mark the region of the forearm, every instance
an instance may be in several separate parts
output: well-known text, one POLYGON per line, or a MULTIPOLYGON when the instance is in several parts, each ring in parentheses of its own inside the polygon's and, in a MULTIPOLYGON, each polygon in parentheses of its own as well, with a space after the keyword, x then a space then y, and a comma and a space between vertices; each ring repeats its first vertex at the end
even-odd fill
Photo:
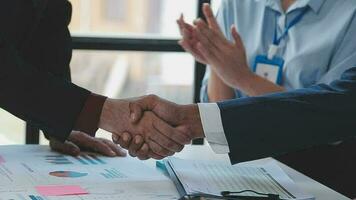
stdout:
POLYGON ((236 80, 235 86, 236 88, 237 89, 241 91, 245 94, 252 97, 255 96, 267 95, 268 94, 280 92, 284 92, 285 90, 286 89, 265 79, 257 75, 252 72, 250 72, 245 76, 236 80))
POLYGON ((236 96, 235 95, 234 89, 225 84, 217 75, 216 73, 212 71, 209 79, 208 84, 207 91, 210 103, 211 102, 216 102, 225 100, 232 99, 236 96))
POLYGON ((98 124, 98 128, 102 129, 109 132, 116 134, 120 134, 126 132, 132 133, 137 132, 139 132, 132 125, 131 121, 130 120, 130 101, 128 100, 107 98, 104 104, 103 103, 102 111, 100 117, 99 123, 98 124))

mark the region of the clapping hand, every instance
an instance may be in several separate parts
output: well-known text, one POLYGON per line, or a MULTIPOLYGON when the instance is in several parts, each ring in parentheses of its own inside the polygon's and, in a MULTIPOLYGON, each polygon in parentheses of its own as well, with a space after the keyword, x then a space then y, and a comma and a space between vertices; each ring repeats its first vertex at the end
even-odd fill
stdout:
POLYGON ((245 80, 252 77, 253 73, 249 70, 246 55, 245 48, 235 25, 231 25, 231 33, 233 41, 229 41, 222 32, 213 14, 213 12, 209 4, 203 4, 203 12, 207 21, 207 23, 201 19, 194 20, 194 25, 187 24, 182 17, 177 21, 183 38, 179 43, 186 51, 192 54, 196 60, 205 64, 210 65, 211 69, 229 86, 233 88, 239 88, 242 82, 246 82, 245 80))

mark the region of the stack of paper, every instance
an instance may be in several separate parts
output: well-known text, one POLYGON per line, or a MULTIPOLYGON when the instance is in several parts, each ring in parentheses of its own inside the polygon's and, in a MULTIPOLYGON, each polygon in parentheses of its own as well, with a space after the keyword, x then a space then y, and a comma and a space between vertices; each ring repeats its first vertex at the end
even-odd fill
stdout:
POLYGON ((140 161, 133 158, 111 158, 89 154, 84 154, 78 157, 67 156, 50 151, 47 146, 0 146, 0 200, 67 200, 98 200, 121 199, 178 199, 179 195, 176 190, 174 184, 166 177, 154 169, 147 166, 140 161))
MULTIPOLYGON (((228 191, 237 192, 247 190, 252 190, 260 193, 269 194, 277 194, 282 199, 298 199, 303 200, 315 198, 302 192, 296 185, 283 171, 278 165, 273 162, 263 166, 243 166, 237 165, 233 166, 224 164, 218 162, 190 160, 170 159, 166 162, 166 167, 169 172, 172 179, 174 181, 181 196, 205 196, 203 195, 221 196, 221 191, 228 191)), ((256 196, 255 193, 248 192, 239 194, 246 196, 256 196)))

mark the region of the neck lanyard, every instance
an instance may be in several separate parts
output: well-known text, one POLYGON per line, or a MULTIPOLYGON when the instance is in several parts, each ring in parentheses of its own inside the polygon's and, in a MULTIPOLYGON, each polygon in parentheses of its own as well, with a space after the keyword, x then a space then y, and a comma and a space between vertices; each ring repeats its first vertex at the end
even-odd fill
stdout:
POLYGON ((274 36, 273 44, 277 46, 279 46, 280 43, 282 39, 283 39, 287 36, 290 29, 302 20, 302 19, 305 15, 308 10, 306 7, 302 12, 291 21, 286 27, 284 31, 280 37, 278 39, 277 34, 277 24, 276 26, 274 36))
MULTIPOLYGON (((273 44, 271 45, 270 46, 267 57, 269 58, 267 59, 272 59, 276 54, 278 50, 279 45, 282 40, 283 39, 287 36, 290 29, 302 20, 302 19, 308 10, 307 6, 306 8, 304 8, 302 12, 289 23, 286 27, 284 31, 280 37, 278 39, 277 34, 277 22, 276 24, 274 35, 273 44)), ((277 17, 276 20, 277 21, 277 17)))

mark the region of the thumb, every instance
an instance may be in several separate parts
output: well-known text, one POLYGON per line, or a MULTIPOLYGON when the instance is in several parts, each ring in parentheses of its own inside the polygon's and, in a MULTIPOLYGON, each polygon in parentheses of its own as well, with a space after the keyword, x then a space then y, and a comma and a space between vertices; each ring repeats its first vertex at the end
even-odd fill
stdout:
POLYGON ((149 96, 142 97, 138 99, 134 100, 129 103, 130 113, 131 122, 133 123, 137 123, 142 117, 145 111, 153 111, 155 107, 156 102, 158 97, 154 95, 147 95, 149 96))
POLYGON ((130 119, 132 123, 138 123, 142 117, 144 113, 145 110, 143 109, 139 103, 135 102, 131 102, 129 103, 130 115, 130 119))
POLYGON ((234 44, 238 47, 240 48, 243 47, 243 43, 241 38, 239 34, 235 25, 232 25, 231 28, 231 34, 234 40, 234 44))

